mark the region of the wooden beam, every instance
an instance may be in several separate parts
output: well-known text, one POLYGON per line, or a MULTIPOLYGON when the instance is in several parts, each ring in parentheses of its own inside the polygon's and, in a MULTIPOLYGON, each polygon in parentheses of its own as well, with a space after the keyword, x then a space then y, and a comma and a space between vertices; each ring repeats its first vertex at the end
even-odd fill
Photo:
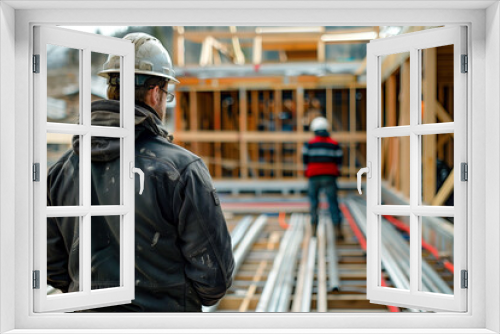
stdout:
MULTIPOLYGON (((406 136, 407 137, 401 137, 400 142, 399 182, 400 186, 399 189, 408 199, 410 195, 410 138, 406 136)), ((400 118, 398 124, 401 125, 410 125, 410 65, 409 61, 406 61, 401 68, 401 82, 400 105, 400 118)))
MULTIPOLYGON (((300 86, 296 91, 296 98, 297 108, 296 121, 297 127, 296 134, 299 138, 304 134, 302 120, 303 122, 304 110, 304 89, 300 86)), ((299 142, 297 147, 296 154, 296 160, 298 165, 301 165, 302 159, 302 151, 303 145, 299 142)), ((297 173, 299 177, 302 177, 304 173, 303 169, 299 169, 297 173)))
POLYGON ((182 123, 183 125, 183 114, 182 103, 184 99, 183 97, 183 93, 179 91, 175 91, 176 100, 175 109, 174 127, 174 131, 175 135, 178 131, 188 130, 183 128, 182 123))
MULTIPOLYGON (((237 142, 240 138, 249 142, 294 142, 301 144, 311 139, 314 135, 309 132, 304 132, 300 134, 293 133, 292 137, 290 132, 270 132, 248 131, 240 133, 237 131, 222 131, 218 132, 214 131, 180 131, 175 133, 175 139, 178 140, 183 141, 216 142, 237 142)), ((351 139, 357 142, 366 142, 366 132, 362 131, 358 131, 354 133, 344 131, 335 133, 335 139, 340 143, 349 143, 351 139)))
POLYGON ((243 52, 242 51, 241 47, 237 33, 237 27, 235 26, 230 26, 230 32, 233 34, 232 39, 233 51, 235 56, 234 61, 235 64, 239 64, 240 65, 245 64, 245 57, 243 52))
MULTIPOLYGON (((281 131, 282 127, 280 116, 282 109, 282 91, 278 89, 274 91, 274 113, 273 117, 275 126, 275 131, 281 131)), ((276 172, 275 177, 282 178, 283 176, 282 159, 283 161, 282 152, 282 144, 283 143, 279 142, 275 144, 275 154, 276 168, 277 168, 276 172)))
POLYGON ((253 48, 253 52, 252 63, 255 65, 261 64, 262 60, 262 36, 259 35, 254 38, 253 48))
POLYGON ((185 42, 184 33, 185 31, 183 26, 176 26, 174 27, 173 28, 174 34, 173 38, 174 50, 173 57, 174 65, 182 67, 185 66, 185 42))
POLYGON ((410 56, 409 52, 403 52, 405 53, 400 53, 388 55, 385 58, 382 63, 381 70, 381 82, 385 82, 389 76, 391 76, 397 69, 401 67, 403 63, 408 60, 410 56))
POLYGON ((212 63, 213 55, 213 38, 209 36, 208 38, 207 36, 203 42, 201 51, 200 56, 199 65, 202 66, 206 66, 212 63))
POLYGON ((454 189, 454 170, 453 168, 445 181, 440 188, 438 192, 431 202, 431 205, 436 206, 440 206, 444 205, 444 204, 449 197, 451 193, 454 189))
POLYGON ((325 109, 326 113, 326 117, 330 126, 330 131, 338 131, 338 125, 333 123, 333 93, 331 88, 327 88, 326 91, 326 104, 325 109))
MULTIPOLYGON (((190 101, 189 110, 190 126, 190 130, 191 132, 198 131, 199 127, 198 126, 198 119, 197 115, 198 105, 197 92, 195 91, 190 91, 189 93, 190 101)), ((199 148, 198 143, 197 141, 193 141, 192 143, 191 141, 192 149, 195 154, 199 154, 199 148)))
POLYGON ((239 141, 240 157, 241 170, 240 171, 240 178, 244 179, 248 179, 248 152, 247 141, 242 137, 246 133, 247 125, 247 97, 246 90, 240 88, 239 95, 239 129, 240 137, 239 141))
MULTIPOLYGON (((436 91, 437 73, 436 48, 425 49, 423 53, 423 67, 424 69, 422 83, 422 91, 424 99, 423 124, 436 123, 436 91)), ((436 195, 436 135, 425 135, 422 139, 422 178, 423 184, 422 191, 423 201, 426 203, 430 203, 436 195)))
POLYGON ((436 115, 439 121, 442 122, 453 122, 453 118, 450 115, 444 108, 441 103, 437 100, 436 101, 436 115))
POLYGON ((319 41, 317 44, 317 61, 320 62, 325 62, 326 59, 325 44, 323 41, 319 41))
MULTIPOLYGON (((217 91, 213 93, 214 99, 214 131, 221 131, 221 91, 217 91)), ((219 178, 222 177, 222 165, 221 161, 222 157, 221 152, 221 142, 214 142, 215 158, 215 177, 219 178)))
POLYGON ((366 57, 365 57, 362 62, 360 66, 358 68, 354 73, 356 76, 359 76, 365 73, 366 73, 366 69, 367 61, 366 57))
MULTIPOLYGON (((385 119, 381 120, 385 122, 384 126, 396 126, 397 124, 396 112, 397 104, 397 81, 395 75, 391 75, 387 80, 385 84, 386 89, 385 90, 385 119)), ((393 186, 394 186, 396 170, 397 168, 396 163, 397 163, 395 155, 396 155, 396 146, 397 144, 395 138, 389 138, 385 141, 388 142, 387 155, 386 157, 387 161, 386 180, 393 186)))

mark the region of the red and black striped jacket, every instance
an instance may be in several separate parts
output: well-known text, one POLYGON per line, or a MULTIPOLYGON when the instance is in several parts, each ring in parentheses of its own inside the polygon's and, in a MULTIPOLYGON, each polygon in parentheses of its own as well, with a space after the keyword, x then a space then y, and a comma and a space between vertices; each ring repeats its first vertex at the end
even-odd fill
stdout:
POLYGON ((328 132, 323 132, 325 133, 316 134, 316 136, 303 146, 303 161, 306 168, 305 175, 309 177, 324 175, 340 176, 340 166, 342 162, 343 152, 341 148, 337 142, 329 137, 328 132))

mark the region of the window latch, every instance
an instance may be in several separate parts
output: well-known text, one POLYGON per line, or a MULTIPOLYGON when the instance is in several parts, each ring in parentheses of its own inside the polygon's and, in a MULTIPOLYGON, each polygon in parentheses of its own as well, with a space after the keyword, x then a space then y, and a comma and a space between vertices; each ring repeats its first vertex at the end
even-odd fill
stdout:
POLYGON ((367 178, 371 178, 371 162, 368 162, 367 164, 368 166, 364 168, 361 168, 357 173, 357 187, 359 194, 362 194, 361 185, 361 181, 362 175, 363 173, 367 173, 367 178))

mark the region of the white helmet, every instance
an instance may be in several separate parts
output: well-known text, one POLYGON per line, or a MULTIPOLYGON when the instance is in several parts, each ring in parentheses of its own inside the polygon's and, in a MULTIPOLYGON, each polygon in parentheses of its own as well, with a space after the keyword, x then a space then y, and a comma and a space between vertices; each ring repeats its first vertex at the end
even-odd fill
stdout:
MULTIPOLYGON (((150 35, 143 33, 130 33, 123 38, 132 41, 135 45, 135 80, 136 86, 142 86, 149 76, 155 76, 162 77, 175 83, 180 83, 175 77, 171 59, 167 51, 158 39, 150 35)), ((108 59, 103 66, 103 71, 99 72, 98 75, 109 79, 111 73, 115 73, 119 74, 120 70, 120 57, 115 55, 109 55, 108 59)))
POLYGON ((311 122, 310 126, 310 130, 315 132, 316 131, 324 130, 328 131, 329 127, 329 124, 326 118, 322 117, 317 117, 311 122))

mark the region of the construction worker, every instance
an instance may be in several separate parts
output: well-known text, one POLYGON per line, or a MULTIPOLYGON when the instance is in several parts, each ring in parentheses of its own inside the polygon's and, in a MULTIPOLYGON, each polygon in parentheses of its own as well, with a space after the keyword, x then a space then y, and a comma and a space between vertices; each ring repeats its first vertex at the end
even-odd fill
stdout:
MULTIPOLYGON (((168 101, 173 101, 173 95, 167 91, 168 83, 179 83, 175 77, 170 56, 159 40, 145 33, 132 33, 123 38, 135 43, 135 166, 143 170, 145 174, 144 194, 135 196, 135 299, 129 304, 100 308, 91 311, 110 312, 141 311, 145 312, 202 311, 202 305, 209 306, 216 304, 225 294, 232 282, 234 263, 230 237, 217 195, 207 168, 199 157, 171 142, 172 138, 162 123, 168 101)), ((79 291, 79 243, 77 218, 51 218, 48 224, 47 269, 48 284, 65 292, 79 291)), ((120 245, 119 216, 102 217, 92 216, 92 290, 120 286, 120 272, 119 249, 120 245)), ((117 178, 120 174, 120 140, 94 136, 91 143, 92 169, 92 205, 112 205, 120 201, 120 187, 117 178)), ((48 205, 66 205, 78 202, 78 186, 79 136, 74 136, 73 147, 48 171, 48 205)), ((120 79, 119 75, 120 57, 110 55, 99 75, 108 79, 108 100, 93 101, 91 111, 92 125, 120 126, 120 79)))
POLYGON ((327 197, 331 219, 335 228, 336 235, 338 239, 343 239, 341 224, 342 217, 339 208, 337 193, 338 188, 337 183, 337 179, 340 174, 340 167, 342 160, 343 152, 338 143, 329 136, 329 124, 326 118, 322 117, 315 117, 310 124, 310 130, 315 134, 314 138, 304 145, 303 150, 303 162, 305 166, 305 175, 309 178, 308 187, 308 195, 310 203, 311 225, 312 223, 313 236, 315 236, 318 222, 319 193, 323 189, 327 197))

